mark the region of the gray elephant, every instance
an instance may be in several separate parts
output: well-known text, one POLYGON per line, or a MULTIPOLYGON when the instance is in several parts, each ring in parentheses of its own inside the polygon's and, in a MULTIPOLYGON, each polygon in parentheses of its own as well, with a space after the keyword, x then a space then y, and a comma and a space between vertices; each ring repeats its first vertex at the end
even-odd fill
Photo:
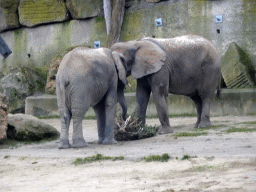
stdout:
POLYGON ((210 101, 217 86, 217 83, 220 77, 221 62, 218 54, 213 44, 203 37, 192 35, 187 35, 174 38, 163 39, 153 38, 145 38, 138 40, 114 44, 111 48, 112 51, 116 51, 123 54, 127 64, 127 75, 131 74, 134 79, 137 79, 137 86, 136 93, 139 110, 139 116, 142 123, 145 123, 145 116, 148 103, 151 92, 157 109, 159 119, 161 123, 162 127, 159 131, 160 134, 172 133, 173 131, 169 124, 167 100, 168 93, 185 95, 191 98, 195 103, 198 115, 195 127, 206 127, 211 126, 210 117, 210 101))
POLYGON ((56 78, 56 91, 59 110, 61 118, 61 133, 58 148, 69 148, 70 146, 68 138, 69 128, 71 117, 73 117, 73 134, 72 138, 73 142, 72 147, 76 148, 85 147, 87 144, 83 137, 82 128, 82 120, 85 114, 90 107, 93 107, 96 114, 99 140, 98 141, 99 144, 112 144, 116 143, 114 136, 114 131, 117 100, 119 101, 123 109, 123 118, 125 118, 127 109, 124 97, 123 90, 127 82, 126 77, 126 64, 121 54, 115 52, 111 52, 108 48, 91 49, 83 47, 78 47, 69 52, 63 57, 58 70, 56 78))

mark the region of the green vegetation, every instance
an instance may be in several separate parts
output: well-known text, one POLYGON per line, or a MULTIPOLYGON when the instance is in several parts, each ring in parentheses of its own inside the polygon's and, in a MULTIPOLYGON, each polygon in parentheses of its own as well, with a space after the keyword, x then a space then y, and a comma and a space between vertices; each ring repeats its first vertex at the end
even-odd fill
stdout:
POLYGON ((191 172, 195 172, 210 171, 225 171, 225 167, 224 166, 220 166, 204 165, 199 165, 197 166, 193 166, 185 171, 186 173, 186 171, 191 172))
POLYGON ((10 155, 6 155, 5 154, 4 159, 10 158, 10 155))
POLYGON ((204 136, 208 134, 207 132, 179 132, 172 135, 175 137, 193 137, 200 136, 204 136))
POLYGON ((165 153, 161 156, 157 155, 153 155, 146 157, 144 157, 144 160, 147 162, 157 161, 162 162, 167 162, 171 157, 166 153, 165 153))
POLYGON ((14 148, 18 147, 19 142, 17 140, 11 139, 3 139, 5 140, 1 140, 0 143, 0 149, 5 149, 14 148))
POLYGON ((226 133, 242 132, 252 132, 256 131, 256 128, 247 128, 241 127, 243 128, 238 128, 232 127, 234 128, 230 128, 224 131, 226 133))
POLYGON ((209 129, 218 130, 216 129, 227 127, 227 125, 221 124, 220 125, 216 125, 209 127, 199 128, 195 128, 196 131, 202 131, 211 130, 209 129))
POLYGON ((187 160, 193 158, 197 158, 197 156, 191 156, 186 154, 186 155, 183 156, 181 160, 187 160))
POLYGON ((239 124, 253 125, 256 125, 256 121, 250 121, 248 122, 243 122, 239 124))
POLYGON ((20 141, 13 139, 5 139, 0 141, 0 149, 11 149, 16 148, 22 145, 37 144, 44 143, 56 140, 60 137, 58 136, 54 136, 52 137, 43 139, 39 141, 20 141))
POLYGON ((124 160, 124 157, 122 156, 116 157, 104 156, 100 154, 95 155, 97 156, 87 157, 83 159, 82 158, 78 158, 72 163, 76 165, 90 163, 98 161, 109 160, 115 161, 118 160, 124 160))

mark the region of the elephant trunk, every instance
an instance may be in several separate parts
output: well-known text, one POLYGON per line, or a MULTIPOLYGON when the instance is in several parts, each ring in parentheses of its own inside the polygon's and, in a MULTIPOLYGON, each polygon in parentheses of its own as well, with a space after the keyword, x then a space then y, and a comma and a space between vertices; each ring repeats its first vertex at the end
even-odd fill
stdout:
POLYGON ((117 91, 117 99, 120 105, 121 105, 122 111, 122 117, 124 121, 126 120, 127 112, 127 106, 124 94, 124 90, 125 86, 119 79, 117 91))

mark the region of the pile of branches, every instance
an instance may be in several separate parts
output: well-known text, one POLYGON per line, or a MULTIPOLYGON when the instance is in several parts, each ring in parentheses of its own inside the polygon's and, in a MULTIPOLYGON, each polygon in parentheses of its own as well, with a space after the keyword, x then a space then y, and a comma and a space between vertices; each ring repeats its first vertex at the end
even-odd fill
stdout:
POLYGON ((115 140, 120 141, 138 140, 140 139, 152 137, 156 135, 158 130, 158 127, 156 126, 142 125, 142 124, 139 120, 138 116, 134 114, 133 114, 127 118, 126 121, 123 120, 121 116, 116 118, 115 140))

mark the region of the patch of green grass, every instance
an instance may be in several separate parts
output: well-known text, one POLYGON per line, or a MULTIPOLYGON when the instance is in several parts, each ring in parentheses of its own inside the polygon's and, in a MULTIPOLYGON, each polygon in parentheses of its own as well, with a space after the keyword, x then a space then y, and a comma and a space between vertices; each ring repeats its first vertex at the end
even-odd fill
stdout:
POLYGON ((160 162, 167 162, 171 157, 166 153, 165 153, 161 156, 157 155, 153 155, 146 157, 144 157, 145 162, 159 161, 160 162))
MULTIPOLYGON (((196 117, 197 115, 197 114, 183 113, 181 114, 169 114, 168 116, 169 118, 182 117, 196 117)), ((150 116, 146 116, 146 118, 153 119, 154 118, 158 118, 158 115, 152 115, 150 116)))
POLYGON ((16 148, 24 144, 26 145, 33 144, 37 144, 53 141, 59 138, 59 135, 58 135, 48 138, 37 141, 20 141, 13 139, 7 139, 0 141, 0 149, 11 149, 16 148))
POLYGON ((251 121, 247 122, 243 122, 238 124, 246 124, 249 125, 247 124, 251 125, 255 125, 256 123, 256 121, 251 121))
POLYGON ((215 159, 215 157, 213 156, 209 157, 205 157, 206 160, 211 161, 215 159))
POLYGON ((186 154, 186 155, 183 156, 181 160, 185 160, 193 158, 197 158, 197 156, 191 156, 186 154))
POLYGON ((25 145, 36 143, 37 144, 44 143, 56 140, 59 138, 59 135, 55 135, 57 136, 54 136, 40 140, 36 141, 23 141, 20 143, 27 144, 25 145))
POLYGON ((98 154, 95 156, 87 157, 83 159, 82 158, 78 158, 72 163, 76 165, 90 163, 98 161, 109 160, 115 161, 118 160, 124 160, 124 157, 122 156, 116 157, 104 156, 100 154, 98 154))
POLYGON ((179 132, 172 135, 175 137, 190 137, 203 136, 209 134, 206 132, 179 132))
POLYGON ((17 148, 16 147, 18 146, 19 142, 17 140, 11 139, 3 139, 5 140, 1 140, 0 143, 0 149, 17 148))
POLYGON ((5 154, 4 159, 10 158, 10 155, 6 155, 5 154))
POLYGON ((215 125, 210 127, 200 128, 195 128, 196 131, 203 131, 212 129, 215 130, 221 128, 227 127, 227 125, 221 124, 219 125, 215 125))
POLYGON ((247 128, 241 127, 243 128, 238 128, 232 127, 234 128, 230 128, 224 131, 225 133, 229 133, 242 132, 252 132, 256 131, 256 128, 247 128))
POLYGON ((58 119, 61 117, 58 115, 54 115, 50 116, 37 116, 38 119, 58 119))
POLYGON ((204 165, 200 165, 196 166, 193 166, 185 171, 191 172, 195 172, 210 171, 225 171, 225 167, 224 166, 220 166, 204 165))
MULTIPOLYGON (((53 115, 49 116, 37 116, 37 118, 42 119, 60 119, 60 115, 53 115)), ((86 116, 82 119, 96 119, 96 117, 94 116, 86 116)))

